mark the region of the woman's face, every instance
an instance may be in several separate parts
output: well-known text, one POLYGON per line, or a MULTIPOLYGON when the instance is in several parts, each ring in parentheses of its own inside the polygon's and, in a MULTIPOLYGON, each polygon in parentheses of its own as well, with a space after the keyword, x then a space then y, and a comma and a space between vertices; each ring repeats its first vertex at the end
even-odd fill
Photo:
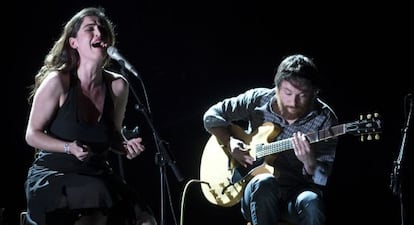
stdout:
POLYGON ((98 17, 94 16, 85 16, 78 31, 76 37, 69 38, 69 41, 72 48, 77 50, 79 54, 81 60, 103 60, 106 55, 106 48, 108 44, 105 41, 107 33, 99 23, 98 17))

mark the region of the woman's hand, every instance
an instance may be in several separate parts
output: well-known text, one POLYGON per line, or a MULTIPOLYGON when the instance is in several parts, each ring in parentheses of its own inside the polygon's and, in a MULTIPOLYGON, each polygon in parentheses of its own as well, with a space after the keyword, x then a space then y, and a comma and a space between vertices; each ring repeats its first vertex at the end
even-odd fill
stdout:
POLYGON ((124 147, 126 151, 126 156, 128 159, 132 159, 139 155, 145 150, 145 146, 142 143, 142 138, 138 137, 137 138, 133 138, 124 142, 124 147))
POLYGON ((90 150, 89 146, 83 144, 76 140, 68 144, 66 153, 70 154, 76 157, 78 160, 83 161, 87 158, 90 152, 89 150, 90 150))

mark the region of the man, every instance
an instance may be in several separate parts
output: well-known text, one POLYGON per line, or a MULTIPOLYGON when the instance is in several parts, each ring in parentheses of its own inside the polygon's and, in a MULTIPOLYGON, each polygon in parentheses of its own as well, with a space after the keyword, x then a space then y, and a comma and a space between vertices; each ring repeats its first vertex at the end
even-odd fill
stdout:
POLYGON ((322 142, 317 142, 311 145, 306 135, 332 126, 338 122, 337 117, 328 105, 318 98, 318 94, 320 86, 319 73, 313 61, 306 56, 299 54, 286 57, 280 64, 274 78, 275 88, 257 88, 251 89, 234 97, 225 99, 211 106, 205 113, 203 119, 206 130, 216 137, 226 154, 242 168, 252 171, 257 163, 262 165, 268 163, 275 170, 256 174, 248 173, 248 182, 245 187, 241 203, 241 210, 245 219, 255 225, 275 225, 279 221, 283 220, 302 225, 308 224, 317 225, 325 224, 325 216, 322 189, 326 184, 334 162, 337 140, 333 138, 322 142), (253 149, 245 141, 234 136, 230 128, 241 121, 247 122, 246 133, 254 135, 265 123, 274 125, 273 130, 278 133, 271 142, 287 140, 286 144, 292 146, 289 150, 268 156, 265 163, 256 160, 251 153, 253 149))

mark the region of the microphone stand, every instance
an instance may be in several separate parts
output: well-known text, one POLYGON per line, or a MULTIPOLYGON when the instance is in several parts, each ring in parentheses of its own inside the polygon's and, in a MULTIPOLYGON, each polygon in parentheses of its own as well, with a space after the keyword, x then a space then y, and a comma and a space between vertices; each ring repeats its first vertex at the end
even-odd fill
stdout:
MULTIPOLYGON (((160 179, 160 205, 161 210, 160 214, 160 225, 165 225, 165 211, 164 213, 165 206, 164 202, 165 200, 164 189, 167 185, 165 178, 166 178, 166 166, 168 165, 172 170, 178 181, 182 181, 184 179, 182 176, 170 154, 165 144, 167 141, 162 140, 157 132, 153 123, 149 115, 150 111, 149 105, 147 109, 141 102, 137 94, 130 85, 130 89, 134 96, 137 102, 135 109, 141 112, 144 116, 149 126, 152 131, 157 151, 155 161, 159 167, 160 179)), ((120 59, 121 71, 122 75, 127 79, 128 75, 125 71, 125 66, 124 62, 120 59)), ((139 80, 144 88, 145 93, 145 88, 143 83, 139 75, 134 73, 139 80)))
POLYGON ((413 102, 412 96, 413 95, 409 94, 405 97, 405 104, 410 96, 411 97, 410 101, 409 110, 407 117, 405 126, 403 130, 401 131, 403 132, 402 141, 398 157, 397 158, 393 163, 393 171, 391 174, 391 180, 390 187, 394 195, 398 196, 399 198, 400 203, 400 207, 401 225, 404 225, 405 217, 406 216, 404 207, 403 198, 403 194, 401 188, 400 175, 400 171, 401 163, 403 158, 404 150, 406 145, 407 137, 408 130, 410 126, 411 116, 412 116, 413 102))

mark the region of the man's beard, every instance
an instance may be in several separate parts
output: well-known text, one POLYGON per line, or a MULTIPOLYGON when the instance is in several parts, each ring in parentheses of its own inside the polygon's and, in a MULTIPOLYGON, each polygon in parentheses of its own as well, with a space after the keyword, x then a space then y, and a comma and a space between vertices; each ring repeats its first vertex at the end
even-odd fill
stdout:
POLYGON ((279 107, 281 116, 287 120, 293 120, 301 117, 305 114, 306 110, 306 108, 305 106, 295 107, 280 105, 279 107))

